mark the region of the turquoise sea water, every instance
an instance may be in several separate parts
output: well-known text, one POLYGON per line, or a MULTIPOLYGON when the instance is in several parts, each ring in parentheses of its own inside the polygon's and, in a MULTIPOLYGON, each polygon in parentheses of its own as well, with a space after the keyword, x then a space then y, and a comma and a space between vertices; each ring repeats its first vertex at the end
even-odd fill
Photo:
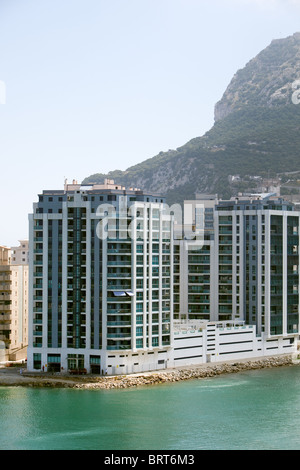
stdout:
POLYGON ((168 450, 261 449, 300 450, 300 366, 251 371, 208 379, 124 390, 91 391, 62 389, 38 389, 15 387, 0 387, 0 449, 37 450, 55 449, 144 450, 168 450))

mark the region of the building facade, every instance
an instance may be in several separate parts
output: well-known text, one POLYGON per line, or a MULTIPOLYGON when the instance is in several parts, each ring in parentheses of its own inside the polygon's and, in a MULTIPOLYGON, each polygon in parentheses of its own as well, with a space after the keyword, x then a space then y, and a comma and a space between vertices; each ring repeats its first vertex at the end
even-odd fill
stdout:
MULTIPOLYGON (((176 268, 174 288, 174 311, 189 320, 228 321, 243 321, 248 325, 255 325, 258 334, 263 334, 267 337, 281 336, 295 338, 299 333, 299 255, 299 234, 300 212, 296 211, 294 205, 269 194, 247 197, 233 198, 228 201, 215 201, 212 212, 213 230, 205 224, 206 229, 203 246, 199 249, 185 248, 187 241, 175 241, 174 263, 176 268), (180 288, 176 290, 177 280, 180 288)), ((204 198, 199 203, 206 207, 207 202, 204 198)), ((211 212, 212 207, 210 202, 208 207, 211 212)))
POLYGON ((30 218, 30 287, 28 370, 91 372, 99 374, 124 374, 184 365, 296 352, 299 333, 300 254, 299 249, 300 215, 294 205, 270 194, 255 195, 223 201, 211 195, 189 203, 189 210, 194 216, 187 227, 176 225, 163 198, 132 188, 126 189, 107 179, 103 185, 82 186, 74 182, 60 191, 43 191, 30 218), (201 227, 203 236, 195 242, 192 233, 201 227))
POLYGON ((164 212, 164 199, 133 188, 127 190, 107 179, 104 185, 82 186, 74 182, 70 185, 66 184, 63 191, 45 191, 39 197, 39 202, 34 205, 34 213, 30 217, 30 315, 31 335, 29 339, 28 370, 38 370, 71 371, 84 369, 89 372, 112 374, 116 371, 137 372, 148 364, 164 365, 168 351, 172 344, 173 314, 173 227, 170 216, 164 212))
POLYGON ((278 336, 271 338, 267 338, 263 333, 259 336, 255 325, 247 325, 243 322, 236 321, 214 322, 206 322, 191 321, 186 324, 181 324, 175 325, 174 332, 174 342, 172 350, 170 354, 169 366, 174 367, 196 365, 210 363, 224 363, 230 361, 236 361, 254 358, 252 359, 288 354, 297 359, 297 348, 295 343, 290 337, 278 336))
POLYGON ((28 294, 29 288, 28 263, 18 264, 12 262, 12 249, 2 246, 0 248, 0 362, 25 360, 27 356, 28 334, 28 322, 29 300, 28 294))
POLYGON ((14 265, 29 265, 29 240, 20 240, 19 242, 19 246, 13 247, 11 249, 11 263, 14 265))
POLYGON ((256 325, 258 333, 263 332, 268 336, 283 336, 299 334, 299 233, 300 213, 294 209, 294 205, 279 198, 267 195, 247 199, 236 199, 230 202, 223 201, 218 204, 216 213, 219 241, 219 265, 221 270, 223 260, 229 262, 229 268, 226 294, 221 294, 219 289, 219 306, 223 306, 222 311, 229 319, 231 314, 236 318, 242 318, 247 324, 256 325), (223 248, 228 250, 224 259, 221 254, 223 248))

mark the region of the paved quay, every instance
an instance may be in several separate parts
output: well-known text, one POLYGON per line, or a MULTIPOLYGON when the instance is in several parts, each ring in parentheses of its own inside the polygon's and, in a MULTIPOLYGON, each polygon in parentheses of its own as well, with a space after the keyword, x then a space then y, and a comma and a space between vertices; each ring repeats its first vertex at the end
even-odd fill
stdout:
POLYGON ((297 366, 298 362, 294 361, 292 355, 279 356, 259 358, 248 360, 231 361, 224 363, 215 363, 203 364, 196 366, 182 367, 127 375, 109 376, 104 377, 95 375, 79 376, 72 376, 59 373, 55 374, 35 372, 37 373, 28 372, 23 366, 15 367, 0 367, 0 386, 12 386, 62 388, 85 389, 91 390, 104 389, 116 389, 154 385, 185 380, 200 379, 217 376, 223 374, 237 373, 242 371, 275 367, 290 366, 297 366))

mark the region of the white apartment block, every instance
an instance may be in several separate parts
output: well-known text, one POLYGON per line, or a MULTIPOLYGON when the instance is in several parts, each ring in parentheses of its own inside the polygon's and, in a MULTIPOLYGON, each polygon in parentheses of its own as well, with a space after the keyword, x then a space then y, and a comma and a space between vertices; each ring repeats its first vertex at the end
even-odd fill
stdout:
POLYGON ((34 213, 30 217, 30 318, 31 332, 29 340, 28 370, 76 371, 84 369, 89 372, 111 374, 116 367, 120 371, 140 371, 145 364, 159 363, 172 346, 173 326, 173 226, 168 215, 164 213, 164 200, 157 196, 144 193, 136 188, 126 189, 108 180, 105 184, 83 187, 77 184, 68 185, 61 191, 45 191, 39 197, 39 202, 34 205, 34 213))
POLYGON ((299 248, 300 216, 294 205, 271 195, 256 195, 220 201, 213 195, 189 202, 193 218, 183 236, 181 225, 175 225, 163 198, 132 188, 126 189, 107 179, 104 185, 82 186, 74 182, 60 191, 43 191, 30 218, 30 289, 28 369, 68 372, 85 371, 98 374, 125 374, 181 366, 296 352, 299 335, 300 252, 299 248), (193 243, 185 233, 191 233, 203 227, 203 237, 200 243, 193 243))
POLYGON ((218 323, 239 322, 255 328, 256 334, 262 337, 262 341, 286 341, 295 350, 299 336, 299 295, 300 289, 299 278, 300 254, 299 250, 300 212, 296 210, 294 205, 269 194, 247 197, 233 198, 229 201, 215 201, 212 208, 211 200, 198 200, 197 204, 203 203, 205 218, 205 234, 203 246, 199 249, 195 248, 185 240, 175 241, 174 252, 174 315, 176 320, 191 322, 198 320, 218 323))

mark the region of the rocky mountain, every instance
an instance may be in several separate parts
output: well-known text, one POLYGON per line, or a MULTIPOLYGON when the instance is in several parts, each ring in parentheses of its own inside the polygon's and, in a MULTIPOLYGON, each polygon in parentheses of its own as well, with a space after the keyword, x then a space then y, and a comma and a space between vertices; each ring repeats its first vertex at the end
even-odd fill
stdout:
POLYGON ((95 174, 85 179, 84 183, 102 183, 105 177, 114 179, 117 184, 138 187, 166 195, 168 203, 181 202, 185 199, 194 198, 195 193, 217 193, 221 198, 229 197, 242 190, 256 190, 261 184, 261 178, 280 177, 283 182, 287 179, 284 173, 300 171, 300 32, 290 37, 272 41, 270 45, 249 62, 245 67, 236 73, 221 99, 215 106, 215 124, 205 135, 193 139, 181 147, 158 155, 124 171, 115 170, 107 174, 95 174))
POLYGON ((246 67, 236 73, 220 101, 215 105, 215 121, 223 119, 235 110, 240 109, 245 106, 262 106, 270 108, 291 104, 291 97, 294 91, 292 86, 295 81, 300 79, 300 33, 295 33, 294 35, 285 39, 273 40, 270 45, 247 64, 246 67))

